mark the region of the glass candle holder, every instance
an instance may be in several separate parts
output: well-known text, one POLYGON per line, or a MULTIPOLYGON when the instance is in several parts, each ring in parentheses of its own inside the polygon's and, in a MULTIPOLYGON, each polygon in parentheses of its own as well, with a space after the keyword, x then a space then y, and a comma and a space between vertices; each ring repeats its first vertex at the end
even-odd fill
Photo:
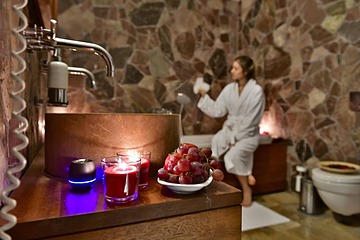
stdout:
POLYGON ((123 203, 135 200, 138 198, 138 187, 140 171, 140 164, 141 162, 139 157, 128 155, 122 155, 120 156, 116 156, 106 157, 101 160, 103 168, 104 174, 103 180, 104 184, 104 190, 105 198, 107 202, 116 203, 123 203))
POLYGON ((140 171, 139 182, 139 189, 143 189, 147 187, 149 182, 150 163, 151 157, 151 152, 149 151, 139 151, 141 152, 133 151, 121 151, 117 153, 118 156, 127 155, 131 155, 136 157, 140 157, 141 161, 140 171))
POLYGON ((147 151, 140 154, 141 162, 140 170, 139 187, 141 189, 145 188, 148 186, 149 180, 150 165, 151 153, 150 151, 147 151))

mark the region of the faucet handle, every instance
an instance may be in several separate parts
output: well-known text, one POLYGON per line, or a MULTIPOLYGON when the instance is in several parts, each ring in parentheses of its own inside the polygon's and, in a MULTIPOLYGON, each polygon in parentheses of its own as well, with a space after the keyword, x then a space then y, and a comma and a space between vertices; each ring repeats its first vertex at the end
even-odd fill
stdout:
POLYGON ((50 24, 51 30, 50 28, 51 34, 51 39, 54 40, 55 40, 56 36, 57 20, 53 19, 50 20, 50 24))

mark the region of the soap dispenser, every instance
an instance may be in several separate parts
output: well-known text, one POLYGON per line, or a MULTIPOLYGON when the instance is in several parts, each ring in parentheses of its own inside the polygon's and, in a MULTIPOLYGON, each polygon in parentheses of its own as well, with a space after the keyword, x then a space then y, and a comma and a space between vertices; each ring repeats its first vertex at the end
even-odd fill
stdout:
POLYGON ((47 103, 48 105, 57 106, 67 106, 68 102, 67 96, 68 84, 68 66, 66 63, 59 61, 53 61, 49 63, 48 70, 48 99, 47 103))

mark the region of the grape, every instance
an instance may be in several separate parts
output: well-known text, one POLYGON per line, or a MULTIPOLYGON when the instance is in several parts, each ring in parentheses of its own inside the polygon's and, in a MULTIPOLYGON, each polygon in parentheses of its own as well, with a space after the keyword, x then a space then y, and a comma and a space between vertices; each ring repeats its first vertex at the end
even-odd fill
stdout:
POLYGON ((203 152, 207 158, 211 158, 212 152, 213 151, 209 148, 203 148, 202 147, 201 152, 203 152))
POLYGON ((189 171, 190 169, 190 161, 188 159, 184 158, 183 158, 179 160, 177 164, 177 167, 178 165, 180 171, 185 172, 189 171))
POLYGON ((182 143, 181 146, 185 146, 189 148, 194 147, 198 148, 195 144, 189 143, 182 143))
POLYGON ((193 181, 193 179, 191 175, 185 174, 181 174, 179 178, 179 183, 182 184, 191 184, 193 181))
POLYGON ((175 165, 169 161, 170 162, 166 165, 168 166, 165 166, 165 168, 169 173, 173 173, 173 169, 175 165))
POLYGON ((209 173, 206 169, 204 172, 203 170, 202 177, 203 175, 205 182, 209 177, 209 173))
POLYGON ((222 181, 224 178, 224 172, 223 174, 222 170, 218 169, 214 169, 212 173, 212 176, 214 180, 218 181, 222 181))
POLYGON ((175 165, 176 165, 178 161, 182 158, 182 155, 178 153, 172 153, 174 154, 170 154, 169 161, 173 163, 175 165))
POLYGON ((206 160, 206 156, 201 150, 199 153, 199 160, 198 161, 200 162, 204 162, 206 160))
POLYGON ((203 175, 194 175, 193 178, 193 183, 196 184, 205 182, 205 179, 203 175))
POLYGON ((198 154, 200 151, 197 147, 191 147, 190 149, 189 147, 188 154, 194 153, 198 154))
POLYGON ((200 154, 199 156, 200 150, 196 147, 190 147, 187 155, 187 159, 188 157, 189 161, 193 162, 191 161, 199 161, 200 157, 200 154))
POLYGON ((176 175, 169 175, 168 182, 173 183, 179 183, 179 177, 176 175))
POLYGON ((221 169, 221 165, 220 162, 214 159, 210 161, 210 167, 212 167, 214 169, 221 169))
POLYGON ((167 167, 170 161, 170 155, 169 153, 165 160, 164 164, 164 168, 168 168, 167 167))
POLYGON ((204 165, 201 163, 197 161, 194 161, 190 163, 191 167, 191 171, 193 175, 201 175, 203 173, 204 169, 204 165))
POLYGON ((180 175, 182 172, 179 168, 178 164, 177 166, 176 164, 173 169, 173 174, 180 175))
POLYGON ((168 172, 165 168, 162 168, 158 169, 157 176, 162 180, 166 180, 164 181, 168 180, 169 176, 168 172))
POLYGON ((188 153, 186 156, 187 159, 191 162, 195 161, 199 161, 200 157, 199 158, 199 153, 195 152, 191 152, 193 153, 188 153))
POLYGON ((189 149, 189 147, 185 145, 182 145, 178 147, 176 151, 181 155, 187 154, 189 149))

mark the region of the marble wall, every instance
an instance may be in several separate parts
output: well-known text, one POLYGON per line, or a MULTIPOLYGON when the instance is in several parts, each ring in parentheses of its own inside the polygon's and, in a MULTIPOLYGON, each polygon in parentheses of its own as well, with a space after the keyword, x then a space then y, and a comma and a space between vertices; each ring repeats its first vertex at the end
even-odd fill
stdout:
MULTIPOLYGON (((9 185, 9 179, 5 173, 8 166, 15 167, 18 165, 18 159, 13 153, 15 149, 26 158, 28 164, 30 163, 39 150, 43 141, 39 126, 39 117, 43 116, 44 108, 40 108, 34 104, 34 97, 36 94, 38 86, 39 68, 38 53, 28 54, 19 40, 12 35, 12 31, 17 32, 24 23, 23 21, 19 20, 18 16, 12 8, 12 1, 3 1, 0 5, 0 93, 0 169, 0 190, 9 185), (26 146, 25 141, 14 134, 14 129, 17 129, 19 134, 26 134, 28 142, 26 146), (27 119, 27 128, 24 132, 24 125, 16 115, 23 116, 27 119), (22 69, 22 66, 19 61, 20 58, 25 59, 26 69, 22 69), (24 99, 25 109, 19 102, 13 99, 20 98, 24 99), (22 89, 19 79, 25 84, 25 89, 22 89), (18 57, 14 58, 17 53, 18 57)), ((15 175, 20 177, 22 172, 16 171, 15 175)), ((21 10, 26 14, 28 14, 26 7, 21 10)))
POLYGON ((11 88, 10 82, 10 36, 6 37, 6 32, 9 32, 10 28, 6 28, 5 19, 9 19, 8 10, 6 3, 5 5, 0 5, 0 37, 1 41, 0 48, 0 93, 0 110, 1 114, 0 118, 1 122, 0 127, 0 181, 0 190, 4 189, 3 188, 3 184, 5 181, 5 172, 8 164, 7 163, 9 154, 8 147, 9 141, 9 137, 11 113, 11 101, 8 92, 11 88))
POLYGON ((288 139, 295 147, 288 152, 294 163, 314 157, 321 159, 327 158, 360 163, 360 140, 359 113, 349 109, 349 96, 351 91, 360 91, 359 71, 360 37, 360 0, 301 0, 289 1, 281 0, 271 1, 251 0, 247 1, 213 0, 189 1, 184 0, 132 1, 128 0, 108 1, 83 0, 76 3, 69 1, 59 1, 59 33, 64 37, 94 42, 103 45, 115 59, 116 75, 114 79, 106 78, 103 64, 99 58, 85 53, 64 55, 69 64, 85 67, 96 73, 96 78, 99 88, 95 90, 86 87, 82 89, 73 88, 70 94, 72 98, 68 110, 85 111, 144 112, 164 108, 175 112, 179 112, 179 105, 176 101, 176 94, 181 92, 191 97, 191 102, 185 106, 182 118, 185 134, 204 134, 216 132, 221 126, 223 119, 210 119, 196 108, 198 97, 192 91, 196 73, 205 73, 206 81, 211 84, 211 96, 216 98, 220 91, 230 80, 227 72, 234 57, 245 54, 253 58, 257 64, 257 79, 267 93, 267 110, 264 116, 264 122, 269 125, 267 130, 272 136, 288 139))

